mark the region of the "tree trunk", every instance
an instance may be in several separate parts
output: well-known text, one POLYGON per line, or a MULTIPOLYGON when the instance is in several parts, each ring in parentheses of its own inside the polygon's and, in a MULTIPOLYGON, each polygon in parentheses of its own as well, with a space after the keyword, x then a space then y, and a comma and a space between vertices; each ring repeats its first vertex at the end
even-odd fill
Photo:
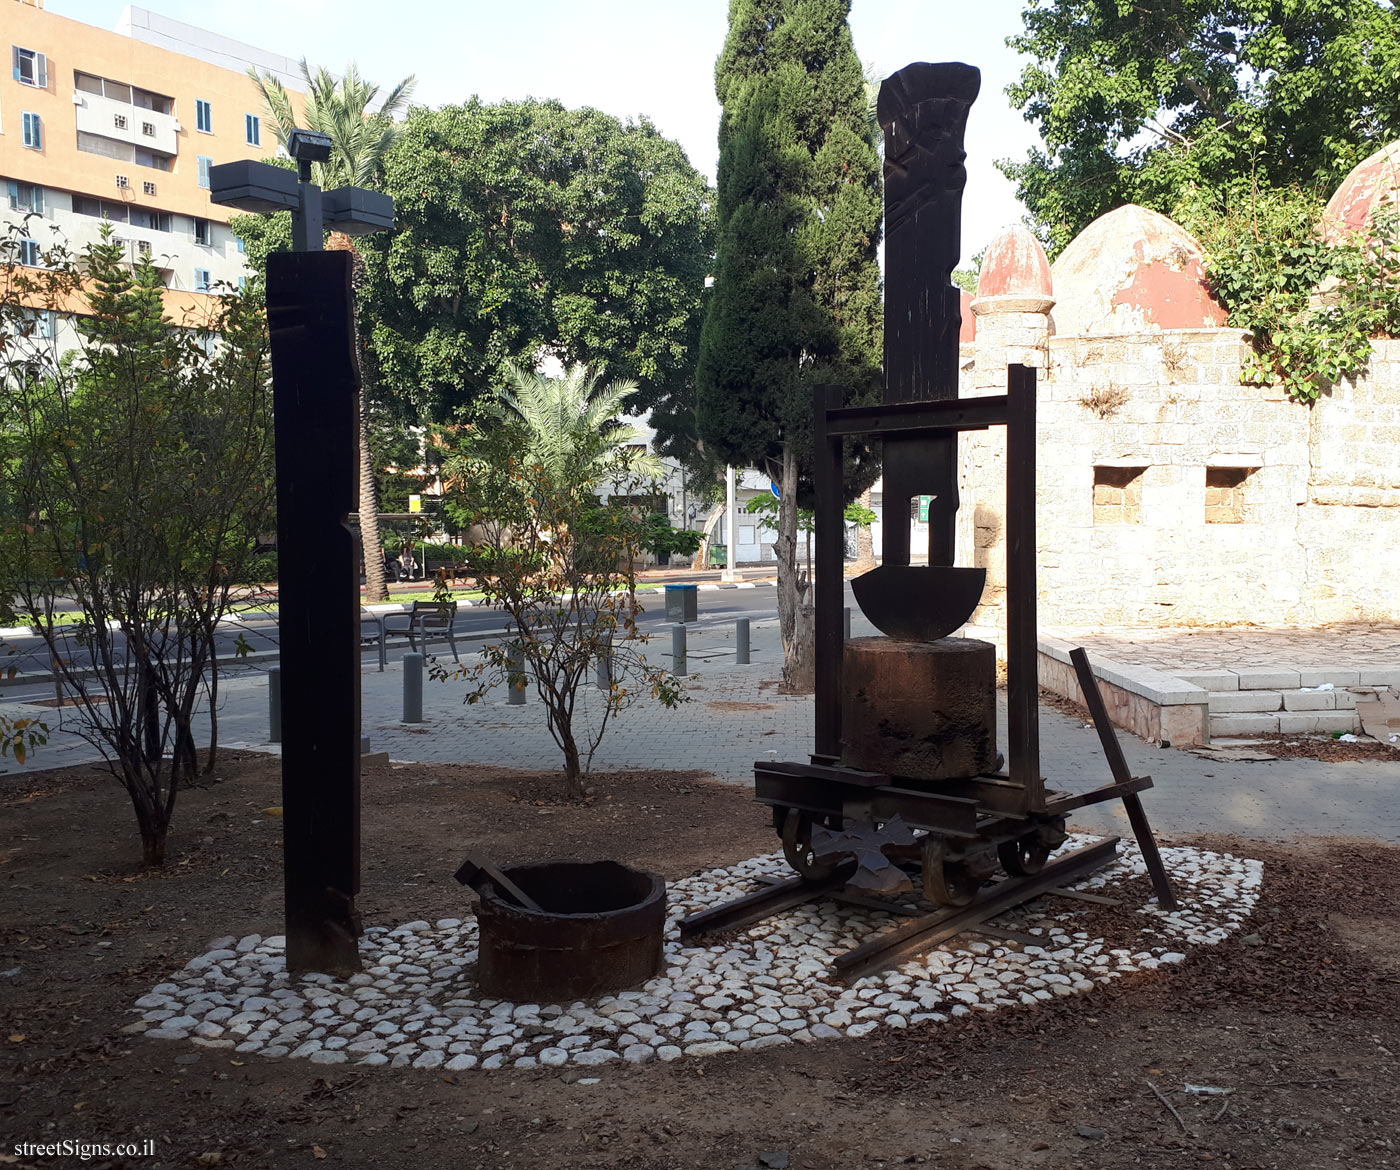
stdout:
MULTIPOLYGON (((389 595, 385 578, 383 549, 378 520, 378 501, 372 454, 369 443, 368 402, 364 381, 363 344, 356 312, 352 325, 354 332, 354 349, 359 362, 361 377, 358 406, 359 484, 358 510, 360 529, 362 558, 364 566, 366 602, 380 602, 388 600, 389 595)), ((352 257, 352 283, 357 301, 365 269, 364 261, 350 237, 344 233, 331 231, 325 249, 348 251, 352 257)))
MULTIPOLYGON (((691 568, 696 569, 708 567, 708 561, 710 545, 710 531, 726 509, 725 503, 719 503, 712 507, 702 527, 703 536, 700 547, 693 558, 691 568)), ((735 553, 731 550, 728 555, 731 559, 728 567, 733 568, 735 553)))
MULTIPOLYGON (((133 781, 128 777, 126 782, 136 815, 142 842, 143 864, 149 867, 161 867, 164 862, 169 820, 164 814, 162 802, 157 799, 147 804, 132 788, 133 781)), ((138 777, 135 783, 143 783, 143 778, 138 777)))
MULTIPOLYGON (((873 550, 873 537, 872 528, 869 523, 862 522, 857 525, 857 554, 852 569, 853 573, 859 574, 875 568, 875 558, 873 550)), ((871 491, 867 488, 858 499, 863 509, 871 510, 871 491)))
POLYGON ((565 793, 568 799, 576 801, 583 800, 584 790, 579 752, 569 725, 557 722, 561 744, 564 754, 564 771, 565 793))
POLYGON ((809 693, 815 689, 814 633, 812 606, 806 605, 810 580, 799 569, 797 538, 797 517, 798 474, 797 457, 790 447, 784 446, 778 521, 779 535, 774 545, 777 562, 777 595, 780 629, 784 652, 783 691, 791 693, 809 693))
POLYGON ((378 518, 377 489, 369 440, 366 396, 362 387, 360 392, 359 411, 359 516, 362 552, 366 585, 365 590, 366 600, 372 602, 387 601, 389 596, 385 577, 383 547, 378 518))

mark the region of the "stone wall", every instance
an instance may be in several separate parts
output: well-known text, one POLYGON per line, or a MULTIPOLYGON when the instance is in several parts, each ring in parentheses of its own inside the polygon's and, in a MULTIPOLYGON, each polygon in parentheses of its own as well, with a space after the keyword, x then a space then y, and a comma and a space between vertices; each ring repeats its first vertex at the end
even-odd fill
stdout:
MULTIPOLYGON (((1312 407, 1291 402, 1278 390, 1239 383, 1246 342, 1237 330, 1205 328, 1051 337, 1045 315, 979 302, 976 341, 962 346, 962 395, 1003 393, 1008 360, 1039 366, 1037 479, 1040 617, 1042 625, 1124 625, 1319 624, 1355 621, 1400 622, 1400 341, 1379 341, 1369 366, 1356 382, 1338 384, 1312 407)), ((1004 442, 1000 428, 963 435, 959 563, 986 565, 990 582, 974 625, 1004 627, 1004 442)))

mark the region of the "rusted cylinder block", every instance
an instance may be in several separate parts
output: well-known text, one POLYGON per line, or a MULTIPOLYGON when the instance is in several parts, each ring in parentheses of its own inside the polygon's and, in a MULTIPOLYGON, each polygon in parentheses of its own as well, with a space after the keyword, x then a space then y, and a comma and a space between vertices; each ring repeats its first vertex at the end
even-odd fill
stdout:
POLYGON ((850 767, 919 780, 965 778, 993 771, 996 757, 995 646, 984 641, 951 638, 922 643, 870 636, 845 642, 842 681, 843 762, 850 767))
POLYGON ((665 882, 659 875, 608 861, 524 862, 503 872, 542 907, 540 911, 528 910, 503 897, 493 883, 485 885, 477 911, 480 939, 477 982, 483 994, 516 1002, 563 1003, 635 987, 657 974, 661 967, 666 904, 665 882))

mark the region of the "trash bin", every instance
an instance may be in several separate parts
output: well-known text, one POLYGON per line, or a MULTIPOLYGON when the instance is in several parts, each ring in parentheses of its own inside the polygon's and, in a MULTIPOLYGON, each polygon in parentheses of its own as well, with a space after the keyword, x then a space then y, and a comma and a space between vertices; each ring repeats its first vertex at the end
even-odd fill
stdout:
POLYGON ((667 584, 665 588, 666 615, 668 621, 684 623, 697 621, 698 592, 695 584, 678 585, 667 584))

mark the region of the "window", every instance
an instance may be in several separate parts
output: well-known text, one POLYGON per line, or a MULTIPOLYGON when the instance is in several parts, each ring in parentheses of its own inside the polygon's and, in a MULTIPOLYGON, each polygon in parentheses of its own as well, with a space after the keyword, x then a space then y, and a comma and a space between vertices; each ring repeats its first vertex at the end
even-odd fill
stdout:
POLYGON ((238 276, 238 289, 240 293, 246 293, 248 280, 247 276, 238 276))
POLYGON ((25 266, 36 267, 43 267, 40 246, 36 241, 21 237, 16 242, 18 263, 25 266))
POLYGON ((1225 523, 1244 523, 1246 519, 1245 483, 1252 469, 1239 467, 1206 467, 1205 520, 1206 524, 1225 523))
POLYGON ((152 254, 152 246, 150 242, 146 240, 138 240, 134 242, 137 256, 148 257, 152 254))
POLYGON ((44 187, 12 180, 8 184, 9 207, 13 210, 42 214, 44 210, 44 187))
POLYGON ((212 283, 210 270, 203 268, 194 268, 194 275, 195 291, 206 292, 210 292, 212 283))
POLYGON ((245 114, 245 134, 247 143, 256 146, 260 145, 260 118, 252 114, 245 114))
POLYGON ((129 162, 134 161, 135 151, 131 144, 79 130, 77 134, 77 146, 79 150, 129 162))
POLYGON ((54 337, 55 329, 55 314, 52 310, 30 309, 22 309, 22 319, 30 325, 26 335, 36 339, 50 340, 54 337))
POLYGON ((142 124, 142 132, 144 136, 154 137, 156 133, 156 128, 154 123, 143 121, 142 124))
POLYGON ((246 247, 245 242, 242 237, 235 237, 236 251, 241 254, 246 252, 246 247))
POLYGON ((208 100, 196 99, 196 126, 198 131, 206 133, 212 133, 212 109, 211 104, 208 100))
POLYGON ((120 174, 116 175, 116 185, 118 189, 129 189, 130 185, 128 176, 120 174))
POLYGON ((156 184, 152 181, 143 181, 142 186, 143 190, 143 194, 150 196, 155 196, 157 192, 156 184))
POLYGON ((210 168, 213 164, 212 158, 207 156, 197 156, 198 174, 198 184, 201 188, 210 189, 210 168))
POLYGON ((47 66, 47 59, 44 54, 12 45, 12 62, 14 79, 22 84, 44 89, 48 87, 47 66))
POLYGON ((138 88, 133 87, 131 100, 136 107, 169 116, 173 111, 173 99, 138 88))
POLYGON ((23 146, 37 150, 42 149, 42 128, 40 115, 27 111, 22 113, 23 146))
POLYGON ((128 118, 124 115, 114 115, 113 119, 114 123, 114 128, 118 130, 126 130, 128 125, 128 118))
POLYGON ((1145 467, 1095 466, 1094 471, 1093 504, 1094 525, 1134 523, 1142 523, 1142 486, 1145 467))
POLYGON ((197 245, 210 246, 211 242, 211 231, 210 222, 203 218, 193 218, 193 227, 194 240, 197 245))
POLYGON ((149 229, 167 232, 171 231, 172 223, 171 213, 140 207, 131 207, 129 211, 129 221, 131 225, 149 229))

